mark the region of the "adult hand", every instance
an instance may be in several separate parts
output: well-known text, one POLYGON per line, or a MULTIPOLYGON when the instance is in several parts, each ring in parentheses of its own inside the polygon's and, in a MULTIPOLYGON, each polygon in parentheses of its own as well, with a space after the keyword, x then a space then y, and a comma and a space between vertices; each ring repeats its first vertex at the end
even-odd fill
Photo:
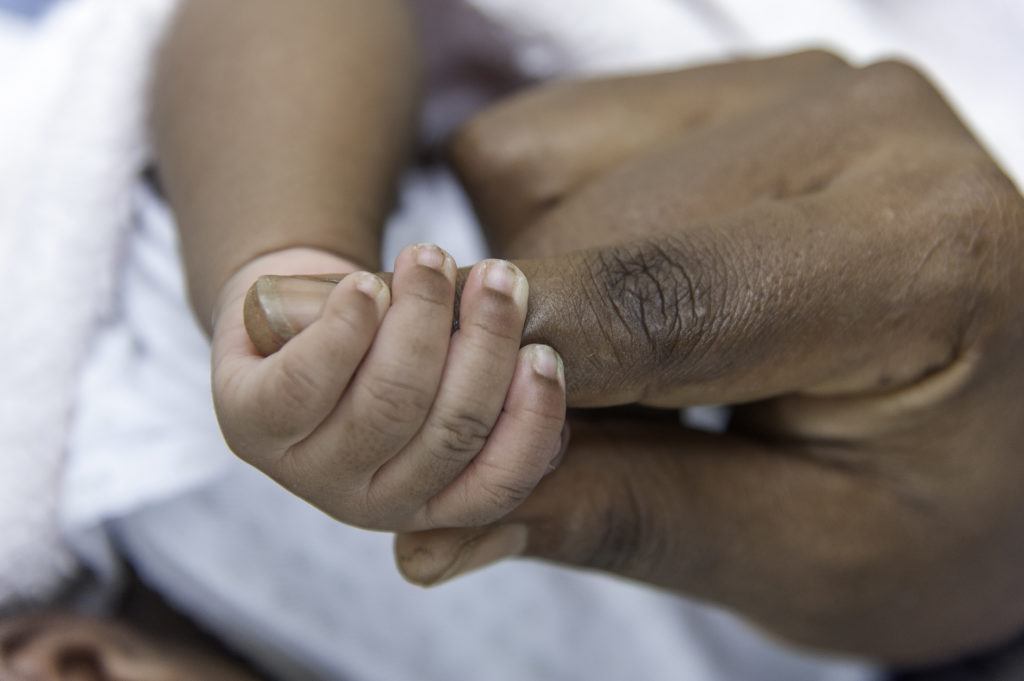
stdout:
POLYGON ((636 417, 577 422, 566 459, 523 505, 490 529, 442 530, 399 536, 396 547, 400 567, 412 580, 430 584, 514 553, 609 571, 726 605, 792 642, 904 663, 938 660, 996 642, 1024 628, 1024 457, 1022 314, 1017 293, 1024 284, 1024 200, 929 83, 911 67, 889 61, 858 70, 825 53, 806 54, 647 76, 555 85, 516 97, 470 122, 455 143, 455 162, 501 256, 519 258, 532 286, 526 341, 548 342, 564 356, 570 405, 743 403, 726 435, 714 436, 636 417))

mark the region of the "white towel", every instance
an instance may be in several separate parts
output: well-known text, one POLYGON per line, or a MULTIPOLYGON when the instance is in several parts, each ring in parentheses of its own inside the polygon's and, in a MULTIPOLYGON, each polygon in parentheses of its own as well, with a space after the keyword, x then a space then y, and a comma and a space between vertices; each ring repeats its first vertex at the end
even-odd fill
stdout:
POLYGON ((119 252, 128 228, 136 182, 146 156, 143 117, 149 57, 170 4, 162 0, 78 0, 60 4, 31 34, 9 28, 4 60, 0 65, 0 257, 0 270, 6 280, 0 290, 0 316, 4 321, 0 352, 4 360, 0 400, 0 602, 44 597, 75 569, 77 562, 62 539, 58 513, 62 467, 81 366, 91 352, 93 329, 112 302, 119 252))

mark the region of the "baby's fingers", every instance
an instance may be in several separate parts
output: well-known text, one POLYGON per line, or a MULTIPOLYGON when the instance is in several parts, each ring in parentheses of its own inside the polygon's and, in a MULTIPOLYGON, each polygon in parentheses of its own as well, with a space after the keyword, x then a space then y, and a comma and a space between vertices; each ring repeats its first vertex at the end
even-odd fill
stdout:
POLYGON ((439 390, 424 424, 408 447, 377 471, 373 479, 374 496, 383 503, 398 508, 404 507, 410 515, 455 480, 483 448, 501 413, 516 369, 528 299, 528 282, 517 267, 503 261, 487 260, 474 266, 466 282, 460 304, 460 327, 451 340, 439 390))
POLYGON ((228 442, 239 456, 258 466, 264 462, 251 460, 256 453, 279 447, 267 447, 268 439, 284 448, 307 437, 334 409, 371 344, 390 303, 390 291, 376 275, 358 272, 334 287, 320 311, 307 309, 317 298, 315 289, 326 284, 301 278, 281 277, 272 282, 274 290, 264 292, 262 297, 269 313, 286 325, 293 316, 305 324, 310 316, 317 317, 278 352, 267 358, 246 366, 247 371, 236 377, 218 401, 218 410, 228 442))
POLYGON ((422 527, 462 527, 483 525, 496 521, 518 506, 557 462, 563 448, 563 431, 566 409, 564 372, 560 358, 554 350, 545 345, 532 345, 521 349, 516 370, 503 410, 483 449, 459 477, 425 505, 416 524, 422 527))

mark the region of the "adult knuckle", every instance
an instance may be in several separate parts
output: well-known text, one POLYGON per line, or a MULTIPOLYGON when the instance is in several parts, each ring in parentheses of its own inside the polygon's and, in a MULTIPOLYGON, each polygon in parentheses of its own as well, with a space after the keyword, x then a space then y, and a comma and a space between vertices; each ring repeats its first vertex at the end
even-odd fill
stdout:
POLYGON ((969 261, 983 261, 996 254, 1001 238, 1016 233, 1019 227, 1022 200, 1012 183, 995 164, 978 149, 965 156, 954 156, 922 197, 925 228, 943 238, 952 246, 951 253, 969 261))
POLYGON ((1024 201, 1014 185, 992 161, 980 152, 953 167, 935 187, 932 203, 940 209, 931 223, 937 238, 945 241, 949 275, 962 291, 972 291, 974 305, 987 307, 986 303, 1003 299, 1020 284, 1019 263, 1023 251, 1021 237, 1024 231, 1024 201))
POLYGON ((450 156, 456 168, 469 170, 475 173, 487 175, 498 173, 519 156, 515 141, 515 135, 510 135, 508 130, 496 125, 497 117, 493 111, 487 111, 471 119, 455 132, 450 148, 450 156))
POLYGON ((908 105, 935 101, 937 94, 935 88, 924 74, 914 65, 907 61, 896 59, 889 59, 870 64, 854 74, 855 87, 864 95, 865 101, 870 105, 872 99, 877 103, 890 104, 904 109, 908 105))
POLYGON ((467 185, 478 194, 494 191, 513 193, 524 203, 546 205, 557 200, 564 190, 557 164, 552 157, 550 146, 541 132, 535 116, 523 115, 533 108, 531 101, 514 100, 477 116, 464 125, 453 138, 450 154, 454 165, 467 185))
POLYGON ((610 334, 627 334, 649 351, 644 355, 659 366, 676 361, 705 345, 708 337, 716 329, 716 310, 720 309, 720 297, 725 289, 723 272, 724 266, 712 252, 700 253, 673 240, 645 240, 597 251, 590 263, 591 275, 595 282, 595 304, 606 308, 606 312, 597 314, 604 323, 614 326, 610 334))
POLYGON ((908 61, 901 59, 891 58, 874 62, 862 68, 861 72, 864 78, 900 88, 916 87, 922 84, 927 84, 927 80, 916 66, 908 61))
POLYGON ((986 155, 980 148, 975 147, 972 153, 956 166, 951 178, 952 182, 962 185, 967 191, 968 205, 973 213, 985 217, 993 216, 999 219, 989 221, 992 229, 1007 229, 1017 232, 1020 226, 1020 216, 1024 202, 1024 198, 1013 183, 991 158, 986 155))
POLYGON ((867 217, 883 227, 892 251, 900 254, 889 270, 897 283, 889 300, 894 319, 914 320, 913 334, 931 347, 935 357, 922 362, 930 370, 963 356, 964 350, 990 338, 1019 312, 1019 306, 1010 303, 1022 281, 1019 264, 1022 253, 1021 197, 1011 182, 972 139, 959 137, 938 139, 914 135, 897 141, 891 168, 865 189, 867 217), (921 139, 927 139, 932 146, 921 147, 921 139))
POLYGON ((848 66, 848 62, 835 52, 824 48, 813 48, 798 52, 792 56, 793 59, 816 66, 831 68, 840 68, 848 66))

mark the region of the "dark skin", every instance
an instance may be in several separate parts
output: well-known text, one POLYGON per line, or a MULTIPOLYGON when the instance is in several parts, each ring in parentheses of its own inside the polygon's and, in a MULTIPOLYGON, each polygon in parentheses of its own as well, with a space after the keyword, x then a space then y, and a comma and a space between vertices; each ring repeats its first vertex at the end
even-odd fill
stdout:
MULTIPOLYGON (((856 70, 827 53, 807 54, 618 80, 553 85, 512 99, 471 121, 454 142, 453 158, 497 252, 516 261, 532 283, 524 342, 547 342, 565 357, 569 406, 738 404, 729 433, 713 436, 634 417, 578 420, 563 464, 496 527, 526 534, 524 555, 615 573, 730 607, 791 642, 906 665, 946 659, 1002 641, 1024 628, 1024 609, 1012 595, 1024 587, 1020 490, 1024 466, 1017 454, 1024 435, 1015 407, 1024 379, 1017 351, 1024 332, 1016 299, 1024 212, 1021 196, 928 82, 909 66, 887 62, 856 70)), ((397 538, 398 564, 411 580, 431 584, 502 556, 491 529, 441 529, 397 538)))
MULTIPOLYGON (((945 659, 1004 640, 1024 628, 1024 606, 1013 595, 1024 589, 1024 523, 1019 492, 1024 476, 1024 427, 1017 413, 1024 375, 1018 352, 1024 331, 1019 304, 1024 200, 926 80, 905 64, 884 63, 857 70, 824 53, 806 54, 629 79, 553 85, 503 103, 468 124, 454 144, 454 160, 499 254, 520 260, 533 289, 525 339, 550 343, 565 357, 569 406, 739 404, 728 434, 714 436, 629 418, 576 423, 567 458, 505 522, 528 527, 527 555, 616 573, 730 607, 791 642, 906 664, 945 659)), ((442 530, 398 537, 398 562, 412 579, 430 583, 446 570, 458 544, 479 535, 478 530, 442 530)))
POLYGON ((1024 466, 1017 453, 1024 438, 1016 397, 1024 386, 1024 369, 1017 357, 1024 330, 1018 307, 1024 200, 926 81, 905 65, 888 63, 856 70, 828 55, 814 53, 629 79, 553 85, 501 104, 467 125, 454 144, 454 161, 499 254, 516 259, 532 289, 525 339, 548 343, 565 356, 568 401, 577 407, 641 404, 662 409, 711 402, 741 404, 728 434, 715 437, 636 415, 576 420, 571 444, 560 467, 496 525, 399 535, 396 546, 400 568, 414 581, 435 583, 475 550, 501 557, 487 537, 516 531, 526 555, 614 573, 724 605, 791 642, 904 664, 938 661, 998 643, 1024 628, 1022 523, 1019 498, 1024 466))

